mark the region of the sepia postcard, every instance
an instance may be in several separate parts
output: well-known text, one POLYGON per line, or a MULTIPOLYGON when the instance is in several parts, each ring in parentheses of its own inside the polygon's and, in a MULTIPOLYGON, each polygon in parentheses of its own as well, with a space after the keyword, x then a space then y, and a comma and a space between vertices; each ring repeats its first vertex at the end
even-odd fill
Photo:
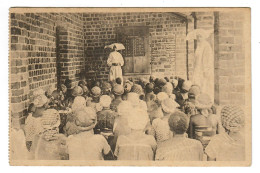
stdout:
POLYGON ((251 114, 251 8, 30 8, 12 7, 9 14, 9 163, 13 166, 250 166, 252 161, 251 114))

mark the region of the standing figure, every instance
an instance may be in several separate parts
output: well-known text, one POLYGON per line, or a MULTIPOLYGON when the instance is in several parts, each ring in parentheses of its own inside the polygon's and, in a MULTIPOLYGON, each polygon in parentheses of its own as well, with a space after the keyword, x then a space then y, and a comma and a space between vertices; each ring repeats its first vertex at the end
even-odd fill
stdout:
POLYGON ((211 33, 211 31, 204 30, 202 29, 197 29, 188 34, 187 39, 196 39, 197 41, 197 48, 195 52, 195 60, 194 65, 193 78, 192 80, 193 84, 200 86, 201 90, 201 92, 206 93, 208 93, 212 100, 213 102, 214 96, 214 58, 213 51, 210 44, 209 43, 206 39, 208 38, 211 33))
POLYGON ((107 63, 110 68, 109 79, 112 83, 113 82, 117 79, 115 78, 121 78, 123 84, 122 70, 121 67, 122 66, 124 65, 124 60, 122 56, 118 51, 117 53, 117 49, 116 45, 114 45, 113 50, 109 55, 107 62, 107 63))

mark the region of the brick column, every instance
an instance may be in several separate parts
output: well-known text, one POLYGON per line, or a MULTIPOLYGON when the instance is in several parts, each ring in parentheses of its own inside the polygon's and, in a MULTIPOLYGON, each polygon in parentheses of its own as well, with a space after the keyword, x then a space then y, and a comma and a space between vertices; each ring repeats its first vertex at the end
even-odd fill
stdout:
POLYGON ((56 38, 57 48, 58 48, 57 53, 57 59, 58 63, 57 64, 59 80, 59 84, 64 82, 66 78, 71 79, 75 87, 76 83, 80 78, 80 74, 85 71, 84 47, 83 21, 83 14, 60 14, 57 18, 56 38))
MULTIPOLYGON (((189 80, 191 80, 193 75, 194 61, 195 52, 194 45, 194 40, 188 40, 188 68, 189 80)), ((187 31, 188 33, 193 31, 194 29, 194 18, 192 16, 188 16, 188 28, 187 28, 188 30, 187 31)))
POLYGON ((245 53, 243 41, 243 13, 239 12, 231 12, 233 13, 225 12, 219 12, 215 14, 215 19, 217 20, 216 27, 217 32, 215 34, 215 44, 218 44, 218 51, 215 55, 217 60, 215 64, 217 67, 218 77, 218 81, 216 81, 216 85, 219 92, 218 99, 219 104, 223 105, 226 104, 230 104, 245 105, 245 53))

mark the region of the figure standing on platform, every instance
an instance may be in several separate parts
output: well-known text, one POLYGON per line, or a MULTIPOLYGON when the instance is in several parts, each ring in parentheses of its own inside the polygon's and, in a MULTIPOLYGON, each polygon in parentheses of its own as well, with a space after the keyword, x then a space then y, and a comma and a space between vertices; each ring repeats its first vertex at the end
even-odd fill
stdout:
POLYGON ((121 68, 124 64, 124 60, 122 56, 118 51, 124 49, 124 47, 122 44, 114 44, 104 47, 106 48, 108 47, 113 49, 113 50, 109 55, 108 60, 107 58, 107 63, 110 68, 109 77, 109 81, 114 82, 115 82, 116 78, 121 78, 123 85, 122 68, 121 68), (123 46, 123 47, 119 47, 119 45, 123 46))

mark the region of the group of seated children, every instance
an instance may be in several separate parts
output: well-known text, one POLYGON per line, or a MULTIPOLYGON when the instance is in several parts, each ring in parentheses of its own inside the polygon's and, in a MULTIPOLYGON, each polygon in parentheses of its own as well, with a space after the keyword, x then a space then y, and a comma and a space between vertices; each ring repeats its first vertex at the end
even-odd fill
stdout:
POLYGON ((200 87, 180 78, 156 78, 152 75, 148 80, 142 79, 135 81, 130 79, 123 82, 119 77, 114 83, 97 81, 87 82, 83 80, 78 82, 77 86, 72 87, 72 82, 68 80, 54 91, 50 89, 45 92, 41 89, 34 91, 34 100, 29 109, 29 114, 25 122, 24 130, 26 147, 28 151, 27 159, 44 160, 147 160, 196 161, 208 160, 225 161, 245 160, 244 135, 244 112, 237 106, 225 106, 218 112, 212 100, 207 93, 201 93, 200 87))

